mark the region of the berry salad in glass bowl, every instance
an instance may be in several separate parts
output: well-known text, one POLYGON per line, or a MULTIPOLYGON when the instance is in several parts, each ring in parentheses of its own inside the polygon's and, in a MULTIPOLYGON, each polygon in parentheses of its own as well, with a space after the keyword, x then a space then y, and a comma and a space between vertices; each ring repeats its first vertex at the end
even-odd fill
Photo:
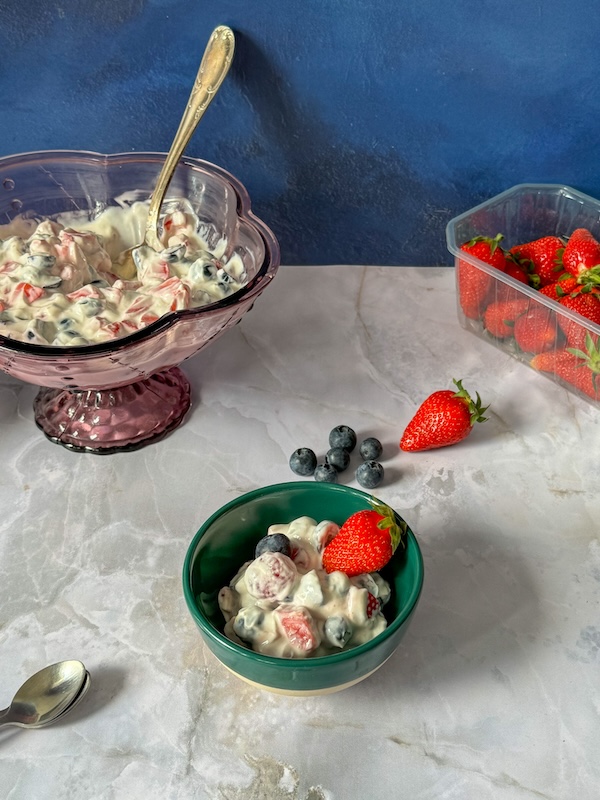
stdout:
POLYGON ((41 151, 0 158, 0 368, 11 375, 41 387, 34 401, 35 421, 49 439, 72 450, 103 454, 135 449, 162 438, 182 423, 191 401, 190 385, 179 365, 239 321, 267 287, 279 268, 279 244, 269 227, 252 213, 249 195, 239 180, 217 165, 185 156, 178 164, 161 210, 158 234, 162 249, 156 252, 145 246, 134 249, 135 274, 123 273, 121 254, 142 242, 149 200, 166 155, 159 153, 131 153, 106 155, 82 151, 41 151))

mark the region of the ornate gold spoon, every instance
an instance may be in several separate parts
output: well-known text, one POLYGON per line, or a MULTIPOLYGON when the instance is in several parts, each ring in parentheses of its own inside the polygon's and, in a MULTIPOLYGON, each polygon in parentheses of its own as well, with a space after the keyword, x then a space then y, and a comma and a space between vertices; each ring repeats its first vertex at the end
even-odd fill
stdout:
POLYGON ((134 278, 137 272, 133 256, 134 250, 143 245, 147 245, 154 250, 160 251, 162 246, 158 238, 157 227, 162 203, 177 165, 198 124, 222 83, 233 60, 235 42, 233 32, 228 26, 218 26, 212 33, 207 45, 187 104, 171 146, 159 175, 150 203, 143 242, 123 252, 114 268, 121 278, 128 279, 134 278))

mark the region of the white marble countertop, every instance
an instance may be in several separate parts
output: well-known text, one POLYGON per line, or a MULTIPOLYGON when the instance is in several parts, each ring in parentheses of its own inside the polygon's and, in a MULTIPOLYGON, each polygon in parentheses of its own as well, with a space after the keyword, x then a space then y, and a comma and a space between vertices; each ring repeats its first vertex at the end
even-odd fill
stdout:
MULTIPOLYGON (((161 442, 133 453, 102 456, 72 453, 46 440, 33 421, 32 403, 37 388, 0 375, 0 706, 6 706, 23 679, 45 665, 66 658, 82 659, 93 677, 89 695, 63 722, 33 732, 11 727, 0 729, 0 796, 13 800, 146 798, 238 800, 342 800, 390 798, 480 800, 597 800, 600 790, 600 574, 599 411, 458 327, 451 268, 282 267, 273 284, 239 325, 183 365, 194 390, 194 406, 184 425, 161 442), (371 678, 342 693, 306 699, 261 693, 227 673, 204 646, 183 601, 180 575, 186 548, 202 521, 223 503, 261 485, 294 479, 287 458, 301 444, 325 453, 330 428, 347 423, 361 436, 376 435, 384 442, 385 483, 375 492, 404 516, 416 532, 425 560, 425 587, 411 627, 395 655, 371 678), (458 446, 417 454, 401 453, 397 444, 405 425, 428 392, 450 387, 454 376, 490 404, 489 419, 458 446)), ((342 480, 357 485, 349 472, 342 480)))

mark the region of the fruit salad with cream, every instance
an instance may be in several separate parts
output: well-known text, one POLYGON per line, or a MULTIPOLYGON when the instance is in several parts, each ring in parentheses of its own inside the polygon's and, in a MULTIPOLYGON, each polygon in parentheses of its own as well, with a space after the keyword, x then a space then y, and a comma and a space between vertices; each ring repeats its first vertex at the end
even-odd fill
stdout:
POLYGON ((124 250, 142 241, 149 203, 139 202, 107 208, 93 218, 78 212, 65 213, 54 218, 38 220, 20 217, 0 227, 0 334, 9 338, 42 345, 86 345, 120 338, 148 325, 171 311, 205 306, 227 297, 241 288, 247 279, 244 263, 238 253, 229 254, 226 238, 216 240, 199 220, 188 200, 177 200, 166 203, 160 223, 162 250, 157 252, 146 246, 137 247, 133 252, 137 275, 121 276, 119 259, 124 250))
POLYGON ((305 515, 289 523, 271 525, 266 534, 257 544, 254 559, 243 564, 229 584, 221 589, 218 596, 219 606, 226 621, 224 633, 231 640, 263 654, 286 658, 302 658, 326 655, 367 642, 385 630, 387 623, 381 609, 390 598, 390 585, 375 571, 351 575, 337 569, 328 572, 323 566, 323 552, 340 532, 340 527, 332 521, 317 521, 305 515))

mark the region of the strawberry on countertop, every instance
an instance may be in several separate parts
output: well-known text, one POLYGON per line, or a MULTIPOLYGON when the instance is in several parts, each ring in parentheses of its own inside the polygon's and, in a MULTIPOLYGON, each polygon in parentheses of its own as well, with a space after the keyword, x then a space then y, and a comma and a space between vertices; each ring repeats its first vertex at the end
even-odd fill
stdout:
POLYGON ((474 401, 462 386, 462 381, 453 381, 459 391, 443 390, 435 392, 423 402, 406 428, 400 442, 400 449, 413 452, 432 449, 457 443, 468 436, 476 422, 482 422, 488 419, 483 416, 488 407, 482 407, 479 393, 474 401))
POLYGON ((350 577, 379 570, 388 563, 398 546, 402 543, 407 527, 403 521, 398 521, 392 509, 382 504, 374 504, 373 509, 360 511, 350 516, 342 526, 337 534, 325 548, 322 557, 323 568, 329 573, 337 571, 344 572, 350 577))

